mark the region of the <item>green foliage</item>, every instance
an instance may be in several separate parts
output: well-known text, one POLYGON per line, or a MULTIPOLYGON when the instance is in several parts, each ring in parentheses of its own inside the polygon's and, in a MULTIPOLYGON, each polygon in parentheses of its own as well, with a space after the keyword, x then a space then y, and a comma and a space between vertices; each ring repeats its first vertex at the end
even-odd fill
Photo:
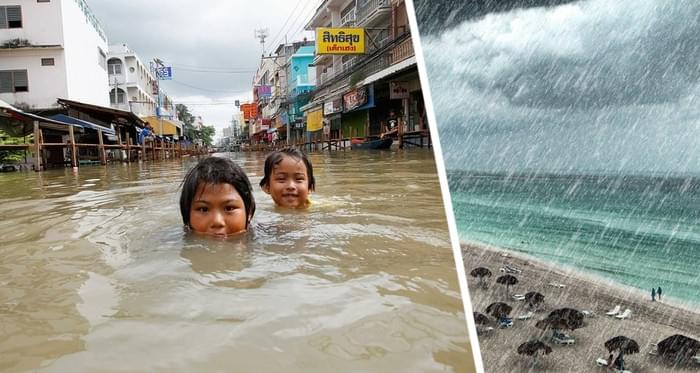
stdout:
POLYGON ((200 137, 198 138, 202 139, 203 143, 207 145, 207 146, 211 146, 213 143, 213 138, 216 132, 214 127, 212 126, 205 126, 199 131, 200 137))
POLYGON ((203 144, 210 146, 213 144, 213 139, 215 132, 215 128, 213 127, 206 126, 201 129, 197 129, 193 125, 195 118, 189 111, 186 105, 180 104, 176 104, 176 108, 178 119, 184 123, 183 133, 186 137, 192 140, 201 139, 203 144))
MULTIPOLYGON (((22 161, 24 158, 24 152, 20 150, 4 150, 0 152, 0 163, 12 163, 22 161)), ((23 137, 13 136, 9 133, 0 129, 0 144, 22 144, 26 141, 23 137)), ((27 142, 29 142, 32 136, 27 136, 27 142)))

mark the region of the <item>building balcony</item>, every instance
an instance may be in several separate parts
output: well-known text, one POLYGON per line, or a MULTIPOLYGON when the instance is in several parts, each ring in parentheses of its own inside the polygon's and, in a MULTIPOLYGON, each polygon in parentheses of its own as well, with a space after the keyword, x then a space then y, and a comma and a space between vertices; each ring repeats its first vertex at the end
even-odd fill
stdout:
POLYGON ((387 16, 391 14, 391 5, 389 0, 370 0, 362 5, 358 5, 356 13, 356 20, 357 26, 362 27, 374 26, 382 22, 387 16))
POLYGON ((332 55, 326 54, 318 54, 314 57, 313 64, 314 65, 324 65, 328 62, 332 62, 332 55))
POLYGON ((415 55, 413 47, 412 38, 410 37, 400 43, 392 49, 391 54, 391 63, 394 64, 411 57, 415 55))

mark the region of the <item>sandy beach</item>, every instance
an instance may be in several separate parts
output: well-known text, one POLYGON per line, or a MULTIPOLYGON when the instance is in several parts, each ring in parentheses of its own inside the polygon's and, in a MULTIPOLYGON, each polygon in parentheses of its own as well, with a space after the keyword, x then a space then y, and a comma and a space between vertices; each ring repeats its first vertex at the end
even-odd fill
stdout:
POLYGON ((612 370, 595 365, 596 358, 607 358, 609 353, 604 346, 605 341, 621 334, 637 341, 640 347, 640 354, 625 355, 626 369, 632 372, 696 372, 700 370, 700 364, 676 367, 657 356, 650 355, 651 345, 673 334, 683 334, 696 339, 700 339, 700 313, 692 308, 660 301, 652 302, 649 294, 640 290, 625 287, 566 268, 502 249, 463 242, 462 248, 473 310, 484 314, 487 306, 494 302, 505 302, 514 308, 510 315, 515 318, 528 312, 525 302, 513 300, 506 293, 505 287, 494 280, 503 273, 498 270, 507 264, 523 271, 515 275, 519 282, 510 288, 510 295, 538 291, 545 296, 544 306, 539 309, 531 319, 523 321, 515 319, 513 327, 500 330, 494 323, 492 332, 479 336, 480 347, 486 372, 607 372, 612 370), (550 331, 544 332, 534 326, 536 322, 546 317, 552 310, 565 307, 591 311, 596 316, 585 318, 584 328, 565 332, 576 340, 573 345, 558 345, 549 341, 550 331), (539 338, 553 348, 552 354, 540 357, 533 367, 531 358, 517 353, 518 346, 524 342, 539 338), (482 266, 489 268, 493 274, 488 280, 488 289, 479 288, 477 279, 469 276, 471 269, 482 266), (633 312, 630 319, 620 320, 604 314, 617 305, 623 310, 628 308, 633 312), (554 286, 549 283, 562 284, 563 288, 554 286))

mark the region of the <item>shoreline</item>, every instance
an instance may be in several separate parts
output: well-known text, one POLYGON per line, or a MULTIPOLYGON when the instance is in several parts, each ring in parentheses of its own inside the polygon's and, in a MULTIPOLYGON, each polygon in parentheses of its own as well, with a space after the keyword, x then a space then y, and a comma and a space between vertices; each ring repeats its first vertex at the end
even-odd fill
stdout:
MULTIPOLYGON (((544 307, 528 320, 515 320, 512 328, 498 329, 494 321, 491 326, 496 329, 479 337, 483 363, 487 372, 551 371, 607 371, 595 365, 596 358, 607 358, 608 352, 604 347, 604 342, 615 336, 624 335, 638 341, 641 353, 625 356, 628 370, 635 372, 667 372, 673 368, 661 358, 649 355, 650 345, 674 334, 682 334, 698 339, 700 335, 700 313, 683 304, 678 304, 677 300, 652 302, 649 294, 639 289, 620 284, 609 279, 583 272, 575 268, 545 261, 526 254, 475 242, 460 241, 473 311, 484 313, 487 306, 494 302, 505 302, 514 308, 509 316, 514 317, 525 314, 528 310, 522 301, 517 301, 508 296, 503 286, 495 283, 495 279, 502 274, 498 269, 506 264, 522 269, 522 273, 514 274, 520 282, 511 287, 509 295, 537 291, 545 295, 544 307), (573 345, 560 345, 552 343, 548 338, 551 334, 535 327, 536 322, 546 317, 553 309, 568 307, 592 312, 597 316, 584 319, 585 327, 566 332, 576 340, 573 345), (530 357, 518 355, 516 350, 519 345, 531 339, 540 339, 552 347, 553 352, 541 358, 533 369, 530 357), (481 266, 491 269, 492 275, 488 280, 489 289, 481 289, 474 278, 468 275, 472 269, 481 266), (617 305, 632 310, 632 318, 625 320, 619 320, 604 314, 617 305), (563 288, 549 286, 549 283, 565 284, 563 288)), ((673 371, 684 372, 697 371, 697 364, 678 368, 673 371)))
MULTIPOLYGON (((505 261, 508 257, 534 263, 539 266, 548 268, 561 274, 573 277, 600 285, 612 288, 616 291, 624 291, 630 293, 634 293, 642 299, 650 299, 650 291, 630 285, 621 283, 614 280, 598 274, 584 271, 572 265, 544 260, 533 255, 505 247, 500 247, 479 242, 460 239, 460 247, 470 247, 500 254, 506 253, 509 256, 501 256, 505 261)), ((696 314, 700 318, 700 302, 695 302, 664 295, 662 303, 687 312, 696 314)))

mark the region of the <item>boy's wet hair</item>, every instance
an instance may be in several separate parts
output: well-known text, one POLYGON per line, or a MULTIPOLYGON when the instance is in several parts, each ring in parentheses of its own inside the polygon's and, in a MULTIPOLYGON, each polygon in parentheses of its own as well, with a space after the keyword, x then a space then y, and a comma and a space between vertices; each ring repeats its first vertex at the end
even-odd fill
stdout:
POLYGON ((244 203, 246 214, 246 229, 255 212, 255 203, 250 182, 244 171, 230 159, 218 157, 210 157, 200 161, 197 165, 188 172, 182 183, 182 191, 180 199, 180 209, 184 224, 189 227, 190 225, 190 214, 191 208, 197 189, 200 184, 213 184, 226 183, 232 185, 241 197, 244 203))
POLYGON ((305 154, 301 151, 292 147, 288 147, 271 153, 266 157, 264 168, 264 176, 260 182, 260 186, 263 187, 269 184, 272 174, 273 168, 283 160, 284 156, 287 156, 304 162, 307 171, 308 183, 308 187, 310 191, 315 191, 315 182, 312 165, 305 154))

